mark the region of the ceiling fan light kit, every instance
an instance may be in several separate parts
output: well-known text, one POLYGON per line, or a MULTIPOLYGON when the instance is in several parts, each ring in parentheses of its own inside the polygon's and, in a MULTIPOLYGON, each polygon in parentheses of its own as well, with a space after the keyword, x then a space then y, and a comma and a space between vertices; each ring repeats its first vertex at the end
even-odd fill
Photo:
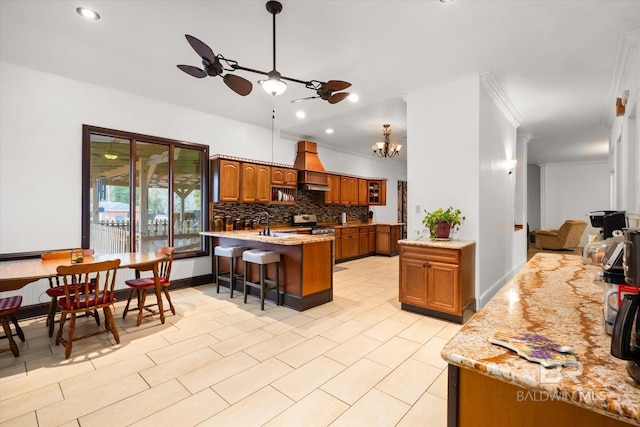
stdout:
POLYGON ((274 96, 280 95, 285 92, 287 86, 285 82, 281 80, 281 74, 273 69, 272 71, 268 73, 268 79, 260 80, 259 82, 263 89, 268 93, 274 96))
POLYGON ((238 71, 245 71, 263 75, 268 78, 257 81, 266 92, 274 96, 282 94, 288 88, 285 80, 301 84, 307 88, 315 91, 317 95, 290 101, 295 102, 318 98, 333 104, 340 102, 349 96, 349 92, 340 92, 351 86, 349 82, 334 80, 325 82, 317 80, 302 80, 284 76, 276 70, 276 15, 282 11, 282 3, 273 0, 266 3, 266 9, 272 15, 273 23, 273 69, 269 72, 263 71, 242 66, 236 61, 225 57, 220 54, 216 55, 210 47, 200 40, 190 35, 185 35, 186 39, 197 54, 201 57, 203 68, 189 65, 176 65, 180 70, 194 77, 198 78, 222 76, 223 80, 228 87, 241 96, 245 96, 251 93, 253 85, 249 80, 232 73, 238 71))
POLYGON ((377 142, 372 145, 373 154, 381 158, 391 158, 396 157, 399 153, 402 147, 402 145, 395 142, 390 142, 390 137, 391 131, 389 123, 382 126, 384 127, 383 132, 384 142, 377 142))

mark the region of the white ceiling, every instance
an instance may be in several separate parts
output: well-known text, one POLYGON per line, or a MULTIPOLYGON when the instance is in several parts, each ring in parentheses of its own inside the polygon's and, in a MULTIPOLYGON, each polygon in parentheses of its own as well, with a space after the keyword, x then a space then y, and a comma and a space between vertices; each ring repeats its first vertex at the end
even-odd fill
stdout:
MULTIPOLYGON (((410 154, 411 140, 407 141, 405 94, 474 74, 490 72, 521 116, 523 129, 531 134, 529 163, 605 160, 608 131, 603 125, 617 95, 611 91, 622 34, 640 29, 640 1, 595 0, 575 1, 460 0, 445 4, 435 0, 345 1, 283 0, 283 11, 277 17, 277 69, 284 75, 302 80, 346 80, 353 84, 349 91, 359 94, 359 103, 343 102, 333 105, 318 99, 292 104, 290 100, 315 94, 300 84, 289 83, 287 92, 274 99, 255 84, 261 75, 236 72, 254 82, 254 91, 244 98, 229 90, 220 78, 194 79, 176 68, 177 63, 200 66, 200 61, 183 36, 188 33, 202 40, 214 50, 246 67, 268 71, 272 68, 272 19, 263 0, 201 1, 142 0, 30 1, 0 0, 0 60, 265 127, 272 128, 272 106, 276 109, 275 126, 285 134, 368 155, 370 144, 381 139, 383 123, 391 123, 392 139, 404 143, 410 154), (83 20, 74 10, 81 5, 93 8, 103 17, 98 22, 83 20), (308 116, 301 121, 294 113, 303 108, 308 116), (331 136, 323 132, 328 126, 336 130, 331 136)), ((406 161, 406 154, 393 161, 406 161)))

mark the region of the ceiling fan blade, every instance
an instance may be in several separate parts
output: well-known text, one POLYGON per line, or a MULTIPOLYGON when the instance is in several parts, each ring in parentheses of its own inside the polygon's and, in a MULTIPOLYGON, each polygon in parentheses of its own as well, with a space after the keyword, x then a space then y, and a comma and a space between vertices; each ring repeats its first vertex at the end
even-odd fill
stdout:
POLYGON ((252 90, 252 83, 246 79, 242 77, 236 75, 230 74, 226 74, 223 78, 226 85, 235 92, 242 96, 248 95, 252 90))
POLYGON ((334 91, 340 91, 348 88, 352 85, 349 82, 333 80, 329 80, 322 88, 323 90, 334 91))
POLYGON ((312 99, 319 98, 319 96, 310 96, 312 97, 307 97, 303 98, 295 99, 289 102, 293 103, 297 103, 308 100, 312 99))
POLYGON ((350 94, 347 92, 341 92, 333 95, 328 99, 328 102, 331 104, 335 104, 343 100, 349 96, 350 94))
POLYGON ((215 55, 210 47, 203 42, 196 38, 190 35, 185 35, 186 39, 199 56, 203 58, 208 60, 209 62, 214 63, 216 59, 215 55))
POLYGON ((199 78, 203 78, 207 76, 207 73, 203 70, 197 67, 189 65, 177 65, 178 68, 188 74, 194 77, 199 78))

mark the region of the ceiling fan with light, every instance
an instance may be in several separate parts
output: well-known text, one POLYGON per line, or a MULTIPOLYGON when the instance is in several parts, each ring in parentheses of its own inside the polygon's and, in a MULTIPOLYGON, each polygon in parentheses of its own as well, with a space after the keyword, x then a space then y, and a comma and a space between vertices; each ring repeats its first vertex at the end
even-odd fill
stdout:
POLYGON ((225 57, 220 54, 216 55, 210 47, 199 39, 190 35, 185 36, 190 45, 201 58, 203 68, 190 65, 176 65, 179 69, 192 76, 198 78, 221 76, 228 87, 241 96, 245 96, 251 93, 253 85, 249 80, 232 73, 236 71, 245 71, 265 75, 266 79, 257 81, 266 92, 274 96, 282 94, 287 86, 284 80, 302 84, 307 88, 316 91, 316 95, 291 101, 298 102, 310 99, 320 98, 332 104, 338 103, 349 96, 349 92, 341 92, 352 85, 348 82, 336 80, 330 80, 326 82, 315 80, 302 80, 284 76, 276 70, 276 15, 282 11, 282 4, 277 1, 268 1, 265 8, 273 17, 273 70, 266 72, 241 66, 234 60, 225 57))

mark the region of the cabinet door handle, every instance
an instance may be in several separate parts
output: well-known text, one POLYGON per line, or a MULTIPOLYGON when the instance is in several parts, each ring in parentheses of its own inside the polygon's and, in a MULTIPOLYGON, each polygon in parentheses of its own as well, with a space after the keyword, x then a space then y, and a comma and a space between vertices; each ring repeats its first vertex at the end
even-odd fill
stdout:
POLYGON ((426 262, 424 265, 423 263, 423 268, 429 267, 428 266, 428 265, 426 262))

